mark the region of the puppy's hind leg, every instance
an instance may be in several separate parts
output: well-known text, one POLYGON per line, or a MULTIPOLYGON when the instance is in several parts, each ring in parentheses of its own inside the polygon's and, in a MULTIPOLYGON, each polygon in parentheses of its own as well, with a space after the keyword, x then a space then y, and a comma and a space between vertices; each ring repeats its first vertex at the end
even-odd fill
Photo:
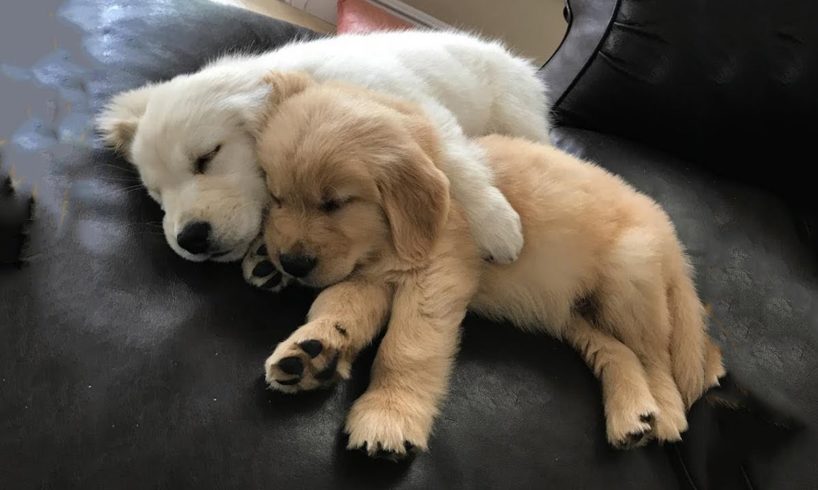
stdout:
POLYGON ((515 86, 515 90, 509 90, 499 94, 492 109, 493 132, 515 137, 521 137, 537 143, 550 143, 549 133, 548 106, 544 84, 533 74, 529 77, 520 77, 509 83, 515 86))
POLYGON ((599 289, 597 296, 598 300, 597 318, 600 324, 634 352, 644 366, 651 392, 659 408, 655 426, 656 439, 660 441, 678 441, 688 426, 682 397, 673 377, 670 350, 671 323, 662 271, 660 255, 650 230, 634 229, 622 236, 610 257, 605 272, 606 279, 599 289))
POLYGON ((657 405, 650 391, 645 372, 636 355, 626 346, 609 334, 591 325, 583 317, 576 315, 565 331, 565 337, 580 353, 602 383, 603 399, 607 430, 607 437, 610 444, 617 448, 624 449, 642 446, 652 438, 653 426, 658 410, 657 405))

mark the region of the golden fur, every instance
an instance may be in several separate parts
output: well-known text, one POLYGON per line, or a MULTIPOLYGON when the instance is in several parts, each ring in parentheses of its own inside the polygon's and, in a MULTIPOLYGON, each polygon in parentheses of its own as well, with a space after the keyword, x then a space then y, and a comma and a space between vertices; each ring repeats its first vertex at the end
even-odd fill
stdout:
POLYGON ((387 331, 376 357, 368 390, 352 407, 346 423, 350 448, 363 448, 372 455, 404 456, 411 448, 426 449, 434 417, 445 394, 458 343, 460 324, 468 308, 491 318, 507 320, 524 329, 548 332, 574 345, 602 382, 608 439, 615 447, 636 447, 651 439, 674 442, 687 427, 686 409, 723 374, 720 353, 707 336, 702 306, 695 292, 690 267, 668 217, 657 204, 605 170, 547 146, 501 136, 480 138, 495 173, 496 183, 521 217, 526 242, 518 261, 509 265, 492 265, 481 261, 461 206, 449 197, 447 178, 434 166, 440 144, 435 131, 418 108, 373 92, 333 83, 317 84, 305 76, 274 74, 268 80, 280 95, 259 138, 258 152, 274 202, 266 224, 265 237, 270 257, 295 253, 313 256, 318 263, 300 282, 325 289, 310 310, 307 323, 279 345, 264 366, 270 386, 289 393, 314 388, 349 375, 350 363, 388 319, 387 331))

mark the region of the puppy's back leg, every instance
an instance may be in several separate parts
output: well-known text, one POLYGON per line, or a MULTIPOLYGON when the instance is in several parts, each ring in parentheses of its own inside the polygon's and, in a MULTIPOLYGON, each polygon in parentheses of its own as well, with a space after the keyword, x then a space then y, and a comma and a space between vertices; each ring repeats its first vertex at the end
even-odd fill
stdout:
POLYGON ((691 276, 691 267, 680 251, 669 259, 670 263, 667 293, 672 328, 670 350, 674 378, 679 388, 685 403, 688 408, 709 388, 718 383, 717 378, 723 374, 720 351, 714 346, 708 337, 706 328, 704 308, 696 292, 691 276))
POLYGON ((658 412, 657 405, 650 391, 645 372, 636 355, 625 345, 609 334, 589 324, 587 320, 577 315, 566 328, 564 336, 582 356, 601 382, 602 386, 608 441, 615 447, 623 449, 637 447, 645 444, 652 438, 653 424, 658 412))
POLYGON ((550 143, 549 131, 550 127, 546 96, 544 92, 545 88, 539 80, 532 76, 531 79, 522 80, 520 90, 504 92, 497 97, 493 112, 493 131, 505 135, 524 138, 537 143, 550 143))
POLYGON ((622 236, 611 253, 604 272, 605 279, 598 291, 597 299, 599 323, 607 328, 636 354, 644 366, 650 388, 660 410, 655 425, 657 439, 664 441, 678 441, 687 427, 685 408, 681 395, 673 377, 670 353, 670 331, 671 327, 664 281, 662 275, 661 258, 655 238, 650 230, 636 229, 629 231, 622 236))

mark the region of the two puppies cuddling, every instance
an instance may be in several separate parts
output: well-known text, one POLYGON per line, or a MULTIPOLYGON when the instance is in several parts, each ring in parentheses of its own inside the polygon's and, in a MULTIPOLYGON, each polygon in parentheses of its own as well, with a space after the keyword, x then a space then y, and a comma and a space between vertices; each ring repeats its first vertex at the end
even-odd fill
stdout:
POLYGON ((574 345, 602 381, 609 442, 619 447, 637 446, 651 439, 674 442, 687 427, 685 411, 722 373, 720 353, 706 336, 702 308, 690 277, 690 268, 668 217, 654 202, 604 170, 538 143, 497 135, 477 139, 495 175, 495 182, 521 217, 526 244, 514 264, 491 264, 482 260, 460 202, 450 196, 448 178, 437 167, 441 157, 441 137, 420 107, 374 92, 336 83, 316 83, 304 74, 272 73, 267 79, 277 100, 258 138, 258 154, 272 202, 264 230, 267 249, 287 271, 286 263, 303 264, 294 274, 306 285, 324 289, 311 308, 307 323, 282 342, 265 364, 266 380, 276 389, 289 392, 315 388, 348 375, 355 355, 389 323, 373 365, 370 388, 352 407, 346 423, 350 447, 363 447, 371 454, 403 455, 411 448, 426 449, 431 428, 447 386, 458 343, 460 324, 468 310, 530 330, 543 330, 574 345))
MULTIPOLYGON (((706 335, 703 309, 694 289, 690 268, 670 220, 657 204, 606 171, 536 141, 545 141, 545 121, 527 135, 520 124, 500 125, 505 116, 495 115, 475 130, 428 100, 386 90, 376 90, 320 79, 320 74, 275 68, 263 75, 264 113, 255 118, 252 132, 268 212, 263 224, 265 247, 274 263, 304 284, 323 289, 309 311, 307 322, 279 345, 264 364, 269 386, 288 393, 314 389, 348 377, 354 357, 387 326, 372 368, 370 387, 351 408, 345 426, 351 448, 363 448, 369 455, 397 459, 427 447, 433 423, 445 394, 459 339, 460 323, 468 310, 530 330, 545 331, 574 345, 602 382, 608 441, 616 447, 636 447, 651 440, 676 441, 687 427, 686 409, 723 375, 720 352, 706 335), (520 229, 519 243, 506 239, 504 223, 520 229), (466 137, 496 132, 525 138, 491 135, 472 140, 466 137), (480 160, 486 167, 461 164, 472 159, 480 160)), ((490 105, 503 104, 509 119, 533 112, 501 96, 487 101, 490 105)), ((102 130, 110 135, 117 128, 116 105, 109 110, 102 130)), ((136 163, 148 188, 159 178, 136 163)), ((124 150, 132 152, 138 135, 131 134, 124 150)), ((151 138, 145 138, 139 151, 149 152, 151 138)))

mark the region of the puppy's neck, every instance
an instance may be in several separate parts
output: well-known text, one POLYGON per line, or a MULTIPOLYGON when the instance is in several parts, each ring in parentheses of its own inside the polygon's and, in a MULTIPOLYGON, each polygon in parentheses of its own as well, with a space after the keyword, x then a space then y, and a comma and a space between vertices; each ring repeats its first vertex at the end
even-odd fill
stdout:
POLYGON ((391 247, 364 265, 357 271, 356 276, 372 281, 393 284, 404 283, 420 274, 424 274, 432 269, 444 259, 454 259, 479 265, 482 262, 477 245, 471 235, 461 206, 453 199, 448 214, 446 224, 440 234, 435 241, 430 253, 420 260, 413 261, 400 257, 395 248, 391 247))

